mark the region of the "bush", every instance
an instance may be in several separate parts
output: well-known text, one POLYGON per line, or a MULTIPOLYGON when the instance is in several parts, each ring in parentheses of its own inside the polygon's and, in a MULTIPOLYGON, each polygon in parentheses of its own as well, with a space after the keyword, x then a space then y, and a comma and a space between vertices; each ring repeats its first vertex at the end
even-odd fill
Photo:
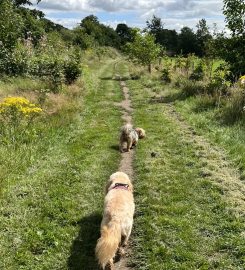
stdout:
POLYGON ((164 68, 162 71, 161 80, 167 83, 170 83, 171 81, 170 72, 168 68, 164 68))
POLYGON ((55 58, 46 54, 43 55, 39 55, 34 57, 32 60, 30 74, 39 77, 49 82, 50 86, 50 89, 54 92, 58 92, 62 88, 62 84, 64 81, 63 68, 63 64, 62 60, 57 57, 55 58))
POLYGON ((64 62, 63 69, 65 80, 65 81, 67 84, 71 84, 75 82, 78 79, 82 72, 80 63, 81 57, 80 51, 77 49, 76 49, 72 51, 71 52, 68 60, 64 62))
POLYGON ((204 78, 204 68, 202 63, 200 62, 194 70, 190 76, 189 79, 192 80, 196 81, 201 80, 204 78))
POLYGON ((64 73, 65 81, 67 84, 71 84, 75 82, 79 77, 81 75, 81 71, 80 67, 78 63, 74 61, 70 61, 64 64, 64 73))
POLYGON ((230 72, 227 65, 225 64, 221 64, 215 71, 213 76, 211 79, 210 84, 209 82, 206 86, 206 93, 211 95, 215 95, 219 94, 220 96, 225 95, 228 93, 228 90, 230 86, 230 83, 226 78, 229 76, 230 72))

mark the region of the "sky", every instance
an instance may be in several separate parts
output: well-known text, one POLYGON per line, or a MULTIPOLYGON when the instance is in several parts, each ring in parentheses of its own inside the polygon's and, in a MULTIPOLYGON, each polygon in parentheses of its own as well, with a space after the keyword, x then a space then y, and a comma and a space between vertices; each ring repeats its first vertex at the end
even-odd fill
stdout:
POLYGON ((213 28, 213 23, 217 23, 217 29, 222 31, 225 27, 224 17, 222 13, 223 1, 221 0, 61 0, 42 0, 38 5, 34 5, 32 6, 44 12, 47 18, 68 28, 72 29, 85 17, 92 14, 98 17, 99 21, 114 28, 116 27, 118 23, 125 23, 129 26, 143 28, 146 26, 146 21, 151 19, 153 14, 161 18, 165 28, 172 29, 179 31, 183 26, 187 26, 195 30, 196 25, 200 19, 205 18, 211 29, 213 28))

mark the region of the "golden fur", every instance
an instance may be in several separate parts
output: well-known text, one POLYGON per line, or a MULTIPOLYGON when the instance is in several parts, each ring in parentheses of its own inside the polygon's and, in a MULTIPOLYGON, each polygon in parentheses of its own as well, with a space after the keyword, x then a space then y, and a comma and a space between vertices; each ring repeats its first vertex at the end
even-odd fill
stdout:
POLYGON ((127 152, 129 152, 132 147, 132 146, 136 146, 138 142, 138 139, 141 139, 145 137, 145 130, 141 128, 133 128, 132 125, 128 124, 125 124, 121 129, 120 139, 119 146, 120 151, 123 152, 123 146, 126 141, 127 145, 127 152))
POLYGON ((104 211, 103 218, 101 224, 101 236, 98 240, 96 248, 96 256, 100 265, 104 269, 108 264, 112 270, 113 268, 113 259, 118 249, 121 254, 124 254, 123 247, 126 245, 132 230, 134 210, 135 208, 133 194, 133 187, 131 182, 129 178, 126 173, 121 172, 117 172, 111 175, 106 187, 106 194, 104 204, 104 211), (116 183, 126 184, 128 185, 128 189, 115 189, 116 183))

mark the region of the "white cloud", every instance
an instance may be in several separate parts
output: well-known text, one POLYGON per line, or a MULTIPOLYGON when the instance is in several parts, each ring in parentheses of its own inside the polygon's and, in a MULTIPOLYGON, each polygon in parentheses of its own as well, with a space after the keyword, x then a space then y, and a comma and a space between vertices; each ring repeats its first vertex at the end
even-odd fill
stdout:
POLYGON ((176 28, 177 31, 182 25, 186 25, 190 27, 194 28, 199 19, 205 18, 209 24, 217 21, 218 26, 220 29, 224 27, 224 18, 222 14, 222 10, 223 0, 62 0, 41 0, 37 8, 42 10, 49 18, 61 23, 65 26, 71 28, 75 25, 77 21, 81 21, 86 15, 94 14, 99 17, 99 21, 106 21, 114 28, 116 20, 119 22, 126 21, 129 26, 145 27, 145 21, 151 19, 153 14, 163 19, 165 23, 165 27, 176 28), (74 12, 76 12, 76 16, 80 15, 79 19, 74 17, 74 12), (103 12, 103 18, 101 20, 100 16, 103 12), (122 18, 124 13, 126 19, 122 18), (119 20, 118 13, 120 13, 120 18, 119 20), (172 20, 172 24, 168 23, 172 20), (106 18, 108 14, 108 19, 106 18))

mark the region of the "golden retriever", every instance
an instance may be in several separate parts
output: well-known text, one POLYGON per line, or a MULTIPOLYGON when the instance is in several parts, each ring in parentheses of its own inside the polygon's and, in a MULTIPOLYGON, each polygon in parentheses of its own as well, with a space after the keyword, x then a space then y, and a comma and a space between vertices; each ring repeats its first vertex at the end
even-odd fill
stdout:
POLYGON ((104 209, 103 218, 101 224, 101 236, 98 240, 96 248, 96 256, 100 265, 104 270, 108 265, 111 270, 114 269, 113 263, 113 259, 118 251, 122 256, 124 253, 123 247, 127 245, 128 240, 131 233, 133 222, 133 218, 135 207, 133 195, 133 187, 128 175, 122 172, 116 172, 110 176, 110 178, 106 186, 106 194, 104 204, 104 209))
POLYGON ((132 128, 134 127, 130 124, 125 124, 121 129, 120 139, 119 148, 122 153, 123 151, 123 145, 126 141, 127 145, 127 152, 129 152, 132 147, 137 145, 138 141, 138 139, 141 139, 145 137, 145 130, 141 128, 132 128))

